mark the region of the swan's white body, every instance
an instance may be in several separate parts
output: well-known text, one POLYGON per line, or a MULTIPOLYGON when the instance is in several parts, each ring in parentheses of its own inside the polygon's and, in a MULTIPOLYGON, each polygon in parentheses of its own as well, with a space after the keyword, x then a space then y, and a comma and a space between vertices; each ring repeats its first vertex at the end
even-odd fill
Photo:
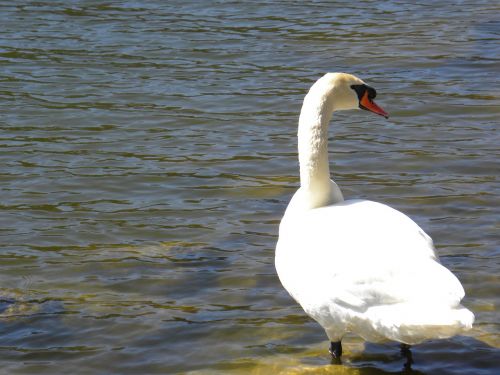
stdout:
POLYGON ((284 287, 312 318, 323 326, 331 342, 338 341, 348 332, 353 332, 369 341, 395 340, 407 344, 415 344, 428 339, 449 337, 471 327, 475 316, 460 304, 464 291, 458 279, 440 263, 431 239, 417 224, 404 214, 386 205, 364 200, 344 200, 339 188, 329 177, 327 142, 328 125, 333 111, 358 108, 358 99, 350 85, 365 83, 354 76, 341 73, 329 73, 315 83, 305 98, 299 121, 299 153, 301 186, 290 202, 280 225, 275 261, 278 274, 284 287))

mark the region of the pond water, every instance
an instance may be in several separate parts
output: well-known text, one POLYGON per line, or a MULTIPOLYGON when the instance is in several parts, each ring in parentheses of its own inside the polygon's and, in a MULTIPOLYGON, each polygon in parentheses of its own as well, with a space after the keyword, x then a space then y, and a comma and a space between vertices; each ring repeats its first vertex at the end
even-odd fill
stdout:
POLYGON ((271 374, 286 373, 381 374, 402 372, 403 364, 396 344, 365 344, 355 336, 345 338, 343 364, 331 365, 325 332, 303 312, 281 286, 274 270, 274 250, 280 218, 298 183, 296 128, 302 100, 310 85, 328 70, 353 72, 378 89, 378 103, 392 115, 389 121, 363 111, 336 114, 330 134, 331 172, 347 198, 366 198, 383 202, 408 214, 433 237, 443 263, 459 277, 466 291, 465 305, 476 314, 475 327, 464 336, 421 344, 413 349, 413 374, 500 374, 499 283, 499 184, 500 5, 490 1, 424 2, 386 1, 329 2, 323 1, 87 1, 17 1, 0 4, 0 183, 0 368, 8 374, 173 374, 271 374))

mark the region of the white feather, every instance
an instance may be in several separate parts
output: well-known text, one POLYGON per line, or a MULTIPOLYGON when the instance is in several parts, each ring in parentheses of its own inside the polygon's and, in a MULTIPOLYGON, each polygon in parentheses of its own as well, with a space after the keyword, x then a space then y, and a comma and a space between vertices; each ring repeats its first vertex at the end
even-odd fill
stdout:
POLYGON ((328 158, 325 143, 326 129, 336 101, 342 102, 342 109, 357 105, 356 97, 349 92, 351 84, 363 82, 353 76, 342 74, 328 74, 314 85, 305 100, 299 123, 299 157, 301 168, 301 187, 293 197, 280 224, 279 238, 276 249, 276 268, 283 286, 303 308, 306 313, 322 325, 331 341, 339 341, 346 332, 353 332, 370 341, 394 340, 408 344, 415 344, 427 339, 449 337, 471 327, 475 316, 460 304, 464 291, 458 279, 440 263, 431 239, 417 224, 404 214, 386 205, 366 200, 344 200, 338 186, 329 179, 328 158))

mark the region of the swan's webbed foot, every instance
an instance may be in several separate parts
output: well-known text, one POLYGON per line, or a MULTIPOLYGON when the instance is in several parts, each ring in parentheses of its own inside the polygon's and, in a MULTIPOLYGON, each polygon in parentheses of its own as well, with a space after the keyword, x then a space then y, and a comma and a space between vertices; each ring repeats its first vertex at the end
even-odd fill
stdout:
POLYGON ((406 363, 405 361, 404 368, 407 369, 411 369, 411 367, 414 362, 412 357, 411 346, 407 344, 402 343, 400 347, 401 354, 406 358, 406 363))
POLYGON ((340 358, 342 355, 342 348, 341 341, 336 341, 338 342, 331 342, 331 344, 329 350, 330 353, 333 359, 338 360, 340 360, 340 358))

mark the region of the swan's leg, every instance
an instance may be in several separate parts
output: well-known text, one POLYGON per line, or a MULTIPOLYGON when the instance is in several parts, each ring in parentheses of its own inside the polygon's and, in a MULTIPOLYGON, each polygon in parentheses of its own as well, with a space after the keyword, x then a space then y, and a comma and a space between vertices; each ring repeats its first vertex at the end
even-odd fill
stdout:
POLYGON ((405 355, 409 352, 411 352, 411 346, 407 344, 401 343, 400 348, 401 353, 404 355, 405 355))
POLYGON ((412 353, 411 350, 411 346, 407 344, 402 343, 401 346, 401 351, 402 355, 406 358, 406 363, 405 361, 404 367, 407 369, 411 369, 411 367, 413 363, 412 353))
POLYGON ((342 348, 341 341, 337 341, 335 342, 331 342, 331 344, 329 350, 330 353, 334 359, 340 359, 340 358, 342 354, 342 348))

